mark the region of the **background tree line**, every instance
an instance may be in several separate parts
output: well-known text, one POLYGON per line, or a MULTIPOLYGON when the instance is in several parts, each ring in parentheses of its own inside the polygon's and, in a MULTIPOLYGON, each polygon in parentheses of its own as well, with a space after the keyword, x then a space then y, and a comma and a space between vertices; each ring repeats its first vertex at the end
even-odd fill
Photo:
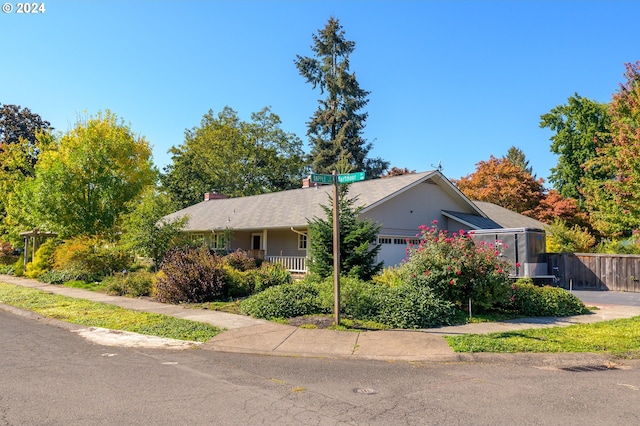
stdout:
POLYGON ((154 258, 162 255, 160 242, 167 243, 181 226, 177 223, 161 226, 161 218, 174 211, 201 201, 205 192, 216 191, 232 197, 251 195, 297 188, 310 171, 321 173, 365 171, 369 178, 379 177, 388 167, 388 162, 368 156, 373 146, 362 137, 367 114, 364 110, 369 92, 360 88, 353 72, 349 68, 349 57, 355 48, 355 42, 347 40, 338 19, 331 17, 326 26, 313 35, 312 57, 297 56, 294 62, 302 77, 320 91, 319 107, 307 124, 311 152, 304 154, 302 139, 281 129, 281 120, 268 106, 252 114, 249 121, 242 120, 236 111, 227 106, 220 112, 209 111, 202 117, 200 125, 185 131, 184 141, 170 149, 172 162, 161 172, 153 165, 150 145, 144 137, 134 133, 129 125, 109 110, 78 119, 73 129, 65 133, 56 133, 49 123, 28 109, 15 105, 1 105, 0 114, 0 239, 20 245, 19 233, 36 227, 59 234, 62 239, 78 236, 99 235, 107 240, 122 242, 154 258), (170 233, 162 236, 161 228, 170 233))
MULTIPOLYGON (((109 110, 79 119, 73 129, 61 135, 36 113, 16 105, 0 105, 0 239, 19 243, 18 233, 36 227, 56 232, 62 237, 100 234, 155 251, 142 241, 164 215, 200 201, 203 193, 215 190, 229 196, 242 196, 296 188, 309 172, 324 173, 363 170, 369 179, 412 172, 405 168, 392 167, 382 159, 368 157, 373 145, 363 138, 369 92, 360 87, 348 61, 355 48, 355 42, 347 40, 338 19, 331 17, 325 26, 312 36, 311 56, 297 55, 293 62, 303 79, 320 92, 317 110, 311 116, 306 129, 311 151, 305 154, 301 138, 282 129, 280 119, 268 106, 252 114, 249 121, 242 120, 230 106, 217 113, 209 110, 201 119, 200 125, 185 131, 184 142, 170 149, 172 162, 160 171, 153 165, 149 143, 109 110)), ((559 158, 549 177, 550 189, 534 173, 522 150, 513 145, 505 155, 478 162, 474 173, 453 182, 471 199, 492 202, 547 223, 553 250, 636 250, 634 230, 640 228, 640 202, 638 192, 640 163, 637 145, 640 141, 640 62, 626 65, 625 79, 607 105, 576 95, 541 116, 540 127, 552 130, 550 150, 559 158)))
POLYGON ((552 188, 544 189, 544 179, 537 179, 528 166, 522 151, 513 146, 505 156, 479 162, 475 172, 455 182, 461 191, 472 199, 491 202, 535 218, 547 224, 549 251, 602 251, 628 253, 640 253, 640 242, 636 232, 640 226, 640 152, 640 62, 625 64, 624 80, 613 94, 610 104, 601 103, 573 94, 564 105, 559 105, 541 116, 540 127, 552 130, 550 151, 559 156, 557 165, 552 168, 549 178, 552 188))

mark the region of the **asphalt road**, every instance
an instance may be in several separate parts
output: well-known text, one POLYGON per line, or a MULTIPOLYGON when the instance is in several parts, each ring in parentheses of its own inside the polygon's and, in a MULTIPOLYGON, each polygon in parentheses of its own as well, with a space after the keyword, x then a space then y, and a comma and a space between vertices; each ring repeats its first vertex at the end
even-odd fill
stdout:
POLYGON ((75 328, 46 320, 36 320, 0 310, 0 425, 258 425, 411 425, 418 424, 529 425, 640 424, 640 362, 626 362, 608 366, 594 365, 591 357, 509 356, 488 363, 405 363, 256 356, 223 353, 199 349, 182 350, 140 349, 101 346, 84 340, 71 330, 75 328), (565 367, 582 367, 577 371, 566 371, 565 367))

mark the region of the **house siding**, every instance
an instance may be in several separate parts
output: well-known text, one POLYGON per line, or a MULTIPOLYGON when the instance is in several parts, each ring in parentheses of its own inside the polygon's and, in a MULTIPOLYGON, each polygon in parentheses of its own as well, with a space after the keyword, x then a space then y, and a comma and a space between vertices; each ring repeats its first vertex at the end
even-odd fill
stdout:
POLYGON ((375 207, 361 215, 367 217, 378 223, 383 224, 380 232, 381 235, 414 237, 418 231, 419 225, 430 225, 433 220, 438 220, 439 228, 448 229, 450 224, 459 228, 463 227, 459 222, 448 219, 442 215, 441 210, 452 210, 472 212, 469 206, 455 201, 438 185, 425 182, 399 194, 390 201, 375 207), (393 224, 393 226, 385 226, 384 224, 393 224))

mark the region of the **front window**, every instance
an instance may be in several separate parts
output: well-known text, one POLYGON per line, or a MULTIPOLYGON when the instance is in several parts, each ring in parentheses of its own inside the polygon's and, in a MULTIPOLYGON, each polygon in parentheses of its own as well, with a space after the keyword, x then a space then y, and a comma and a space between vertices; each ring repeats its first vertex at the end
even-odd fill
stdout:
POLYGON ((193 233, 195 234, 190 234, 190 238, 192 243, 196 244, 200 244, 204 245, 205 243, 205 238, 204 234, 200 233, 193 233))
POLYGON ((224 248, 223 245, 224 244, 223 239, 223 235, 221 234, 214 234, 212 235, 211 244, 211 248, 216 249, 220 249, 224 248))
POLYGON ((298 234, 298 249, 301 250, 306 250, 307 248, 307 235, 305 234, 298 234))

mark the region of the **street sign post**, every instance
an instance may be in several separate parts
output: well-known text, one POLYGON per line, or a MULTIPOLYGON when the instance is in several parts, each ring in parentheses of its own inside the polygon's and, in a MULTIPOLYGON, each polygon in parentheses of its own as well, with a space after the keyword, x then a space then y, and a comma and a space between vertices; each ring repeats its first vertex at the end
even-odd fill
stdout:
POLYGON ((346 184, 365 180, 365 172, 358 172, 338 175, 335 170, 331 175, 327 174, 311 174, 310 179, 312 183, 323 184, 333 184, 333 249, 334 271, 334 323, 337 327, 340 323, 340 314, 339 310, 340 306, 340 249, 339 217, 338 210, 339 198, 338 184, 346 184))

